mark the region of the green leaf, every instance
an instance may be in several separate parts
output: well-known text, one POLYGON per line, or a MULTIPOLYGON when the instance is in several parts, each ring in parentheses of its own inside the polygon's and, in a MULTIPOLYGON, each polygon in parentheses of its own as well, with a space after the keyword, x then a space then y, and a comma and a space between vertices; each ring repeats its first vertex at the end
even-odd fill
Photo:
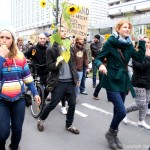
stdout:
POLYGON ((62 43, 63 45, 62 40, 59 34, 58 35, 58 31, 57 33, 53 34, 54 41, 58 43, 60 45, 62 45, 62 43))
POLYGON ((71 41, 68 39, 64 39, 66 40, 62 40, 63 45, 62 43, 62 45, 69 51, 70 51, 71 41))
POLYGON ((53 33, 50 37, 51 46, 52 45, 53 45, 55 41, 54 36, 53 38, 53 33))

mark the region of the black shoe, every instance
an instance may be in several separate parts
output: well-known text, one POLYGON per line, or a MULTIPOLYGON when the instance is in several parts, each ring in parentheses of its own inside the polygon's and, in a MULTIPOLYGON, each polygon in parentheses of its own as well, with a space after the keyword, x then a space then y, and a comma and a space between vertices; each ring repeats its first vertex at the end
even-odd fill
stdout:
MULTIPOLYGON (((11 145, 10 143, 9 148, 9 150, 12 150, 11 145)), ((20 150, 20 147, 18 147, 18 150, 20 150)))
POLYGON ((96 85, 93 85, 93 88, 96 88, 96 85))

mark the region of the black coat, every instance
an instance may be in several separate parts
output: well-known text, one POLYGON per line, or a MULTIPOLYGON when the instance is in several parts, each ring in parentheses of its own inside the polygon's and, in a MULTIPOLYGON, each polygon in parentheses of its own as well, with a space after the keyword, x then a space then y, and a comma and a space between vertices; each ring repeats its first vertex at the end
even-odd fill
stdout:
POLYGON ((134 60, 132 61, 133 65, 133 70, 132 83, 134 87, 136 87, 150 89, 150 56, 145 56, 144 62, 142 63, 140 63, 134 60))
MULTIPOLYGON (((59 71, 62 64, 60 62, 56 67, 57 57, 60 56, 60 52, 59 45, 56 43, 55 42, 51 48, 48 48, 46 56, 47 62, 47 72, 51 72, 49 74, 48 81, 47 81, 49 86, 53 87, 54 89, 55 85, 56 87, 59 79, 59 71)), ((74 86, 75 85, 76 85, 78 80, 77 69, 76 71, 75 63, 73 55, 73 50, 71 48, 70 52, 71 51, 70 55, 71 54, 69 62, 68 62, 70 69, 73 79, 74 86)))
POLYGON ((38 68, 38 72, 37 72, 39 76, 43 76, 47 74, 46 70, 45 72, 46 68, 46 54, 47 47, 45 46, 43 46, 38 43, 38 44, 32 47, 25 53, 24 54, 26 58, 31 60, 32 62, 36 64, 43 65, 45 64, 45 66, 40 67, 38 68), (35 50, 35 53, 32 52, 35 50))

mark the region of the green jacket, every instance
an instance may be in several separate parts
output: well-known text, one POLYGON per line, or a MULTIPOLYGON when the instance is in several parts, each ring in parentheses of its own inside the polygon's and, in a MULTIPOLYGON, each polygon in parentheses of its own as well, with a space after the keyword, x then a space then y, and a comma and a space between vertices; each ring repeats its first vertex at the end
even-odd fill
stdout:
POLYGON ((107 71, 107 75, 103 75, 101 86, 102 87, 109 91, 120 92, 127 92, 130 90, 133 97, 135 97, 135 93, 133 89, 132 85, 129 78, 128 72, 125 66, 125 64, 119 52, 118 53, 118 49, 122 49, 121 50, 127 63, 127 65, 131 57, 132 58, 138 62, 142 62, 144 60, 145 52, 145 41, 139 41, 139 51, 136 51, 133 46, 132 44, 126 44, 120 43, 120 41, 113 36, 110 36, 108 40, 107 40, 98 56, 95 60, 95 63, 98 68, 103 62, 104 58, 107 58, 107 66, 106 66, 108 73, 107 71))

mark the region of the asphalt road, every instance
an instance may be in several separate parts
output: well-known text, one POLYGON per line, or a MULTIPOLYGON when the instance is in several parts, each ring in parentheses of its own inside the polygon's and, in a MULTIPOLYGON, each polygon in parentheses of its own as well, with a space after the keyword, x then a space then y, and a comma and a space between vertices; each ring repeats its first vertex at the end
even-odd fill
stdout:
MULTIPOLYGON (((76 107, 76 112, 74 121, 74 125, 80 130, 80 135, 75 135, 65 130, 65 115, 60 114, 60 106, 58 105, 50 114, 46 121, 44 122, 45 128, 44 132, 39 132, 36 127, 37 119, 34 119, 31 114, 29 108, 26 109, 26 113, 25 120, 23 128, 23 133, 20 145, 21 150, 109 150, 108 144, 105 138, 105 133, 108 129, 111 121, 113 108, 111 103, 107 101, 105 90, 103 88, 99 94, 100 100, 94 100, 92 95, 94 90, 92 87, 92 80, 87 77, 86 86, 88 94, 87 96, 80 94, 79 96, 79 100, 76 107)), ((134 112, 127 115, 130 120, 130 124, 126 125, 122 122, 120 126, 119 137, 124 146, 124 150, 148 150, 150 143, 150 131, 137 126, 138 116, 138 112, 134 112)), ((127 96, 125 105, 127 106, 134 101, 130 94, 129 96, 127 96)), ((150 125, 150 116, 146 116, 146 122, 150 125)), ((9 139, 6 144, 9 145, 9 139)))

